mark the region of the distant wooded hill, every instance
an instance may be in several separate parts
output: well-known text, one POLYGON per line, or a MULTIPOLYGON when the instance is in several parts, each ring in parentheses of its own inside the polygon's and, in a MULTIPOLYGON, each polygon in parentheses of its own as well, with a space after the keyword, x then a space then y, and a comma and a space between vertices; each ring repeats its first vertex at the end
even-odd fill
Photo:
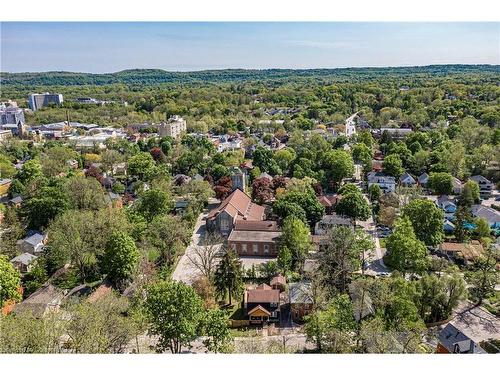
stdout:
POLYGON ((99 74, 64 72, 14 73, 0 72, 0 84, 7 85, 47 86, 98 85, 120 84, 135 85, 147 85, 167 83, 235 82, 244 81, 300 79, 330 79, 336 81, 373 79, 382 76, 391 76, 395 78, 401 78, 411 76, 422 78, 426 76, 439 76, 467 74, 485 74, 490 77, 500 74, 500 65, 434 65, 419 67, 360 68, 316 69, 305 69, 300 70, 288 69, 247 70, 243 69, 211 70, 187 72, 171 72, 158 69, 138 69, 126 70, 114 73, 99 74))

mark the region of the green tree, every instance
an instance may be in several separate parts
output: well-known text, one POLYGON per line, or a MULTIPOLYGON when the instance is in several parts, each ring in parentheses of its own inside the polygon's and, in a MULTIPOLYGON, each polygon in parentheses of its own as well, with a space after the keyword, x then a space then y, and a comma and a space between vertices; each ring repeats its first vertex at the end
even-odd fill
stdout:
POLYGON ((464 225, 470 214, 468 211, 467 207, 460 205, 459 205, 456 212, 455 219, 455 227, 454 234, 456 238, 459 242, 464 242, 468 237, 468 232, 464 226, 464 225))
POLYGON ((24 163, 22 167, 17 176, 17 178, 23 185, 27 185, 31 181, 43 176, 42 169, 39 159, 30 159, 24 163))
POLYGON ((157 216, 166 214, 170 212, 173 208, 174 204, 170 194, 164 191, 157 189, 151 189, 146 191, 141 194, 140 199, 138 203, 137 210, 146 220, 151 221, 157 216))
POLYGON ((77 158, 77 153, 69 147, 63 146, 56 146, 46 149, 40 156, 40 161, 43 173, 46 176, 52 176, 52 177, 60 175, 62 173, 66 173, 69 169, 68 160, 75 159, 77 158))
POLYGON ((342 196, 336 207, 336 212, 342 215, 350 217, 354 220, 366 220, 370 217, 371 213, 370 207, 368 202, 360 191, 356 192, 350 192, 342 196))
POLYGON ((104 192, 99 182, 94 178, 89 178, 76 176, 67 180, 64 185, 63 189, 68 197, 70 203, 73 208, 83 210, 96 210, 103 207, 105 204, 104 192))
POLYGON ((459 201, 461 205, 469 207, 476 203, 480 203, 480 190, 479 186, 476 182, 472 180, 468 180, 462 187, 461 194, 459 198, 459 201))
POLYGON ((412 272, 421 273, 427 268, 427 251, 423 242, 417 239, 410 221, 407 217, 403 217, 397 220, 394 231, 387 239, 386 245, 388 252, 386 256, 388 265, 389 263, 392 268, 401 272, 405 275, 408 272, 412 272))
POLYGON ((48 279, 47 272, 45 266, 44 257, 40 257, 30 264, 30 269, 23 277, 23 293, 25 296, 29 296, 43 285, 48 279))
POLYGON ((295 216, 296 218, 303 219, 303 215, 302 212, 304 212, 308 223, 312 225, 321 219, 324 214, 324 208, 316 197, 314 190, 310 187, 309 187, 302 191, 290 191, 279 197, 275 202, 273 206, 273 211, 283 219, 289 216, 295 216))
POLYGON ((183 221, 178 216, 165 215, 161 215, 154 218, 154 220, 149 224, 145 234, 144 242, 146 246, 157 251, 159 255, 158 263, 161 264, 165 263, 167 266, 171 266, 174 262, 178 253, 189 243, 190 236, 188 232, 188 229, 183 221))
POLYGON ((122 210, 106 208, 98 211, 86 211, 70 210, 59 216, 51 223, 48 229, 49 234, 47 245, 47 269, 52 272, 69 263, 76 268, 78 275, 83 282, 97 275, 99 271, 99 260, 103 256, 107 241, 114 231, 126 231, 131 227, 122 210))
POLYGON ((197 333, 203 316, 203 302, 192 288, 180 282, 170 281, 161 281, 148 286, 146 300, 144 305, 148 316, 150 334, 158 335, 159 339, 155 349, 159 352, 163 352, 168 349, 173 353, 180 353, 183 346, 187 346, 197 337, 197 333))
POLYGON ((16 169, 11 161, 6 155, 0 154, 0 179, 7 178, 12 178, 16 173, 16 169))
POLYGON ((360 231, 354 231, 353 229, 343 226, 338 226, 333 228, 329 234, 328 246, 321 247, 317 254, 318 262, 318 276, 321 283, 331 294, 335 294, 337 290, 341 293, 346 293, 348 285, 352 277, 353 273, 361 268, 361 259, 363 253, 373 249, 373 242, 369 236, 360 231))
POLYGON ((131 157, 128 161, 128 173, 133 176, 137 177, 140 181, 149 181, 153 177, 156 172, 156 167, 153 158, 149 152, 143 152, 138 154, 131 157))
POLYGON ((471 293, 474 298, 481 304, 485 298, 491 296, 494 292, 495 286, 498 282, 498 273, 496 270, 496 257, 498 257, 498 251, 494 250, 494 246, 489 246, 486 251, 474 264, 474 270, 470 275, 470 284, 472 284, 471 293))
POLYGON ((325 154, 323 161, 323 167, 326 172, 327 179, 333 182, 337 186, 339 186, 342 180, 342 179, 350 177, 354 174, 354 163, 352 157, 346 151, 340 150, 334 150, 325 154))
POLYGON ((203 321, 203 333, 206 337, 203 341, 203 343, 210 352, 219 353, 226 353, 231 351, 233 339, 230 328, 229 329, 230 323, 227 313, 219 309, 210 309, 205 314, 203 321))
POLYGON ((401 158, 396 154, 390 154, 384 158, 383 165, 383 169, 386 174, 395 177, 397 180, 404 172, 404 167, 403 169, 401 158))
MULTIPOLYGON (((284 251, 286 259, 286 251, 291 252, 291 258, 290 263, 291 269, 297 271, 301 269, 308 253, 311 249, 310 234, 309 227, 300 220, 292 216, 285 219, 282 228, 282 234, 279 240, 279 252, 284 251)), ((281 256, 282 261, 285 260, 281 256)))
POLYGON ((277 264, 280 271, 284 274, 285 274, 292 270, 292 253, 290 249, 286 246, 280 246, 277 259, 277 264))
POLYGON ((135 326, 130 317, 127 316, 129 305, 126 298, 111 293, 98 299, 94 302, 87 301, 83 301, 79 303, 69 303, 68 310, 71 317, 65 328, 65 332, 69 338, 67 346, 71 352, 76 353, 98 354, 113 353, 123 353, 126 349, 131 340, 136 335, 135 326))
POLYGON ((325 310, 318 310, 306 317, 305 331, 308 339, 316 343, 318 351, 332 353, 348 353, 352 351, 352 344, 351 333, 355 329, 356 323, 354 317, 353 307, 349 296, 345 294, 340 294, 332 299, 328 306, 325 310))
POLYGON ((50 222, 52 220, 70 208, 70 205, 68 197, 59 187, 51 187, 47 186, 39 189, 31 196, 27 199, 22 209, 22 213, 28 224, 28 227, 35 229, 46 228, 50 222))
POLYGON ((118 283, 130 279, 137 267, 139 259, 139 252, 133 239, 125 233, 116 231, 112 233, 107 242, 102 263, 102 270, 106 273, 108 278, 113 282, 118 283))
POLYGON ((51 313, 47 314, 41 319, 33 315, 32 311, 27 310, 9 314, 6 316, 0 315, 0 353, 20 354, 43 353, 41 354, 61 353, 62 349, 61 341, 61 337, 65 332, 65 323, 59 314, 51 313))
POLYGON ((475 221, 476 226, 475 231, 479 238, 486 238, 490 236, 491 230, 490 226, 487 220, 483 218, 476 218, 475 221))
POLYGON ((214 277, 214 285, 217 296, 224 298, 227 296, 229 297, 229 305, 232 305, 232 298, 240 298, 244 286, 242 276, 242 268, 241 263, 233 251, 228 249, 222 258, 216 270, 214 277))
POLYGON ((17 255, 18 253, 17 241, 24 236, 25 232, 24 228, 18 216, 18 212, 16 208, 12 207, 7 207, 3 214, 3 220, 0 224, 0 255, 4 255, 11 259, 17 255))
POLYGON ((369 195, 371 203, 376 202, 380 199, 380 198, 382 194, 382 191, 379 185, 377 184, 373 184, 369 187, 368 192, 369 195))
POLYGON ((428 185, 436 194, 443 195, 447 195, 452 193, 453 189, 452 176, 450 173, 442 172, 431 172, 429 178, 428 185))
POLYGON ((20 281, 20 276, 19 272, 15 269, 5 256, 0 256, 0 308, 8 300, 19 301, 21 298, 21 294, 19 293, 20 281))
POLYGON ((427 245, 430 246, 435 246, 442 242, 444 237, 443 226, 444 215, 442 210, 437 207, 432 201, 425 199, 414 199, 402 209, 402 216, 408 217, 413 227, 416 237, 427 245))
POLYGON ((466 286, 462 276, 458 271, 444 274, 442 278, 432 274, 426 275, 416 282, 416 288, 415 303, 419 311, 420 316, 425 322, 430 323, 441 321, 449 317, 453 310, 466 295, 466 286))

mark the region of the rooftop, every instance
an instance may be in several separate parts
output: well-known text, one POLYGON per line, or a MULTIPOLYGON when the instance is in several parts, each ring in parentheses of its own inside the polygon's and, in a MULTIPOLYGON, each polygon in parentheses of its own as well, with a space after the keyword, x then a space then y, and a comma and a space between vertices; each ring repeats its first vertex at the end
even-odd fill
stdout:
POLYGON ((265 231, 243 230, 233 230, 228 237, 228 241, 251 242, 275 242, 281 236, 281 232, 277 231, 265 231))

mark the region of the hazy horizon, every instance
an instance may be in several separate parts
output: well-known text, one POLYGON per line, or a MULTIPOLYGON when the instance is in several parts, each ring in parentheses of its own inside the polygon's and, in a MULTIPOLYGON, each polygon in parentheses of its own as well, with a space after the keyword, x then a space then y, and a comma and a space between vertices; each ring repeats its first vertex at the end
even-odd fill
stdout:
POLYGON ((64 23, 50 22, 36 23, 2 22, 0 26, 1 54, 0 59, 0 71, 13 73, 57 71, 104 74, 133 69, 159 69, 171 72, 235 69, 322 69, 402 67, 457 64, 470 65, 500 65, 500 23, 442 23, 304 22, 299 23, 285 22, 224 23, 220 22, 167 22, 163 23, 125 22, 86 22, 64 23))

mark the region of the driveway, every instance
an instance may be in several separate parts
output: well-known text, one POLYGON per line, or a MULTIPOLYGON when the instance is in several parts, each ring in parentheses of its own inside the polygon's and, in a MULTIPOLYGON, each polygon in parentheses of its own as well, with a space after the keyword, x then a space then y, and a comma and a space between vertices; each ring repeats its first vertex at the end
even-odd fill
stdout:
POLYGON ((196 247, 201 246, 200 243, 204 236, 206 231, 205 220, 210 210, 219 203, 209 204, 206 210, 198 217, 195 225, 190 243, 185 252, 180 258, 172 275, 173 280, 181 281, 189 285, 191 285, 196 278, 200 275, 200 272, 194 267, 189 259, 189 256, 193 257, 196 247))

